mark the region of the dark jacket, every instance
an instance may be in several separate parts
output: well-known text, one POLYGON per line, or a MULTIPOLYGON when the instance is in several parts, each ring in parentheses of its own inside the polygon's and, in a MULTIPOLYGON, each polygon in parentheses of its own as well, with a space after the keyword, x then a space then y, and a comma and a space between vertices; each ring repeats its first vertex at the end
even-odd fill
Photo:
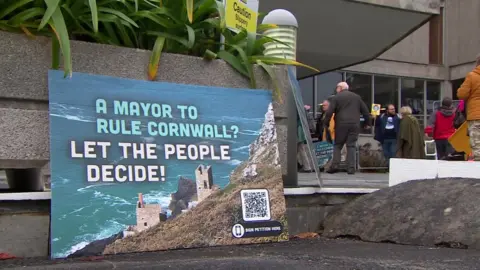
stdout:
POLYGON ((329 125, 332 115, 335 114, 335 126, 355 124, 359 126, 360 120, 360 115, 364 115, 365 123, 369 123, 370 113, 367 107, 358 94, 352 92, 345 90, 338 93, 332 100, 324 120, 324 125, 327 126, 329 125))
MULTIPOLYGON (((384 113, 384 114, 380 115, 376 121, 375 122, 375 134, 374 139, 380 142, 381 143, 383 143, 388 118, 388 114, 384 113)), ((395 114, 393 117, 394 133, 398 135, 400 124, 400 118, 398 114, 395 114)))
POLYGON ((453 106, 447 107, 442 106, 437 110, 434 111, 430 117, 428 122, 428 126, 425 131, 427 133, 432 133, 434 140, 441 140, 448 139, 455 131, 454 125, 455 113, 455 109, 453 106))

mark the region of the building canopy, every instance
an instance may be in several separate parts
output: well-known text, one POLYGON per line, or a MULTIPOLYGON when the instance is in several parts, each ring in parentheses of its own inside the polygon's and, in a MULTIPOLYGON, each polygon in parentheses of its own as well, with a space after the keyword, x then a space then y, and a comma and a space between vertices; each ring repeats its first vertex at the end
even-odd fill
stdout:
MULTIPOLYGON (((386 1, 378 0, 260 0, 260 12, 266 14, 275 9, 285 9, 294 14, 298 22, 299 27, 298 31, 297 60, 316 68, 322 73, 372 60, 390 48, 412 32, 427 22, 433 14, 438 14, 440 8, 437 0, 390 0, 386 1)), ((315 75, 315 72, 304 68, 299 68, 297 72, 299 78, 315 75)))

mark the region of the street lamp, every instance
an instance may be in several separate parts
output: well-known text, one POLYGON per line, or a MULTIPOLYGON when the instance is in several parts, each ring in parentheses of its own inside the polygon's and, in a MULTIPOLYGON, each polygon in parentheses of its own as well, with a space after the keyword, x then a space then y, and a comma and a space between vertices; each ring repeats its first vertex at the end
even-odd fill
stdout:
POLYGON ((283 43, 275 42, 270 42, 265 44, 264 55, 269 56, 281 58, 285 58, 291 60, 296 60, 296 52, 297 34, 298 24, 297 20, 294 15, 290 12, 286 10, 282 9, 277 9, 268 13, 263 19, 262 24, 274 24, 278 26, 278 27, 266 30, 264 34, 269 37, 277 40, 283 43))
MULTIPOLYGON (((282 42, 269 42, 264 45, 265 49, 263 54, 266 56, 296 60, 296 50, 298 22, 294 15, 289 11, 282 9, 277 9, 268 13, 263 20, 261 24, 274 24, 278 27, 264 31, 264 35, 282 42)), ((287 151, 286 162, 287 170, 287 174, 284 180, 284 187, 298 187, 297 150, 297 109, 295 99, 293 95, 293 91, 288 91, 286 96, 287 126, 287 151)))

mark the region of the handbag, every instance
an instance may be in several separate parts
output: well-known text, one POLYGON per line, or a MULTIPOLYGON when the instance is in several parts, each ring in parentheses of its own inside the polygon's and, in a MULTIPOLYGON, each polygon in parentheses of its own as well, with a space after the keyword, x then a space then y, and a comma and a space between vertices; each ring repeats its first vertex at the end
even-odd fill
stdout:
POLYGON ((455 115, 453 123, 455 129, 458 129, 466 120, 465 114, 462 112, 458 110, 455 113, 455 115))

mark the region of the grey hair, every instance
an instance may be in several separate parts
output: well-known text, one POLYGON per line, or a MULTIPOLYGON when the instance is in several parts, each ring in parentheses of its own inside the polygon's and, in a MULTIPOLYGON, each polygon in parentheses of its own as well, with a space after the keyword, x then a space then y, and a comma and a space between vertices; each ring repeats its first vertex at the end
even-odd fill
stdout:
POLYGON ((411 115, 412 113, 412 108, 409 106, 403 106, 402 108, 401 106, 400 112, 401 114, 406 115, 411 115))
POLYGON ((349 89, 349 85, 345 82, 341 82, 337 84, 337 87, 341 87, 342 90, 347 90, 349 89))

